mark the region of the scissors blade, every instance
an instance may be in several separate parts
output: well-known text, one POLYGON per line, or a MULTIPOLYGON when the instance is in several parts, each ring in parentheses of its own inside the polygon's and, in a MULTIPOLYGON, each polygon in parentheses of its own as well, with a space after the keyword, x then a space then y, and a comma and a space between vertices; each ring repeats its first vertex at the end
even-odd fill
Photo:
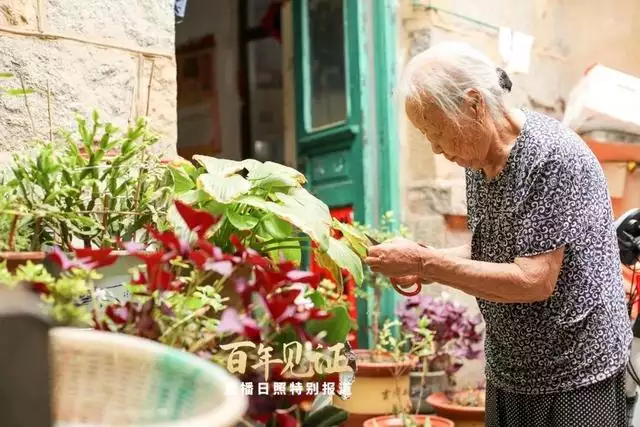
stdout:
POLYGON ((365 233, 366 234, 364 234, 373 245, 378 245, 381 243, 369 235, 365 233))

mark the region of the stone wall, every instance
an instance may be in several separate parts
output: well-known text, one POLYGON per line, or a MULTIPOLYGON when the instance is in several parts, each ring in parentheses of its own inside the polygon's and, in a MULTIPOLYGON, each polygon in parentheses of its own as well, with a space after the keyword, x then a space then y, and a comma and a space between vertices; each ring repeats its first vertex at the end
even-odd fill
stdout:
POLYGON ((158 132, 162 138, 160 149, 170 156, 175 154, 176 136, 176 87, 174 49, 174 23, 173 0, 91 0, 0 0, 0 72, 12 72, 17 78, 1 82, 6 87, 20 87, 20 77, 26 86, 36 91, 28 97, 28 110, 23 97, 14 98, 0 95, 0 152, 17 151, 26 148, 33 137, 48 138, 50 130, 73 127, 75 113, 88 115, 95 109, 99 111, 104 121, 111 121, 121 126, 137 116, 149 116, 154 131, 158 132))
MULTIPOLYGON (((513 106, 534 109, 556 117, 563 116, 564 102, 572 87, 588 67, 596 62, 640 77, 640 57, 634 55, 640 35, 640 3, 635 0, 618 0, 613 7, 594 0, 575 0, 559 2, 552 0, 525 0, 518 2, 503 0, 440 0, 422 2, 398 0, 398 75, 401 76, 403 67, 411 57, 437 43, 453 40, 466 42, 482 50, 495 60, 499 60, 497 27, 504 26, 535 36, 530 72, 526 74, 512 75, 514 86, 508 102, 513 106), (425 10, 428 3, 442 11, 425 10), (461 15, 471 19, 464 19, 452 14, 461 15)), ((464 170, 441 156, 435 156, 428 143, 409 123, 400 106, 399 111, 401 158, 403 164, 401 182, 404 220, 417 239, 437 247, 450 247, 470 242, 470 234, 465 228, 466 206, 464 170)), ((467 365, 460 376, 461 384, 472 384, 481 378, 481 362, 467 365)), ((437 293, 445 291, 475 311, 477 307, 474 298, 448 288, 433 286, 427 292, 437 293)))

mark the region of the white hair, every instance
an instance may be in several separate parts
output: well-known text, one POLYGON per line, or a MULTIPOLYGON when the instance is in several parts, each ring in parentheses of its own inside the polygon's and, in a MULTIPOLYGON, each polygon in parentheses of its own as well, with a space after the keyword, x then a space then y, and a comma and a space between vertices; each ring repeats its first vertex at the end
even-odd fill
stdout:
POLYGON ((497 65, 481 52, 464 43, 452 42, 446 42, 434 46, 422 52, 411 59, 407 65, 399 89, 399 95, 404 102, 410 101, 422 109, 427 102, 433 102, 458 125, 462 114, 461 107, 463 101, 469 98, 469 93, 473 88, 480 93, 493 119, 500 121, 506 110, 504 100, 505 90, 501 86, 497 65))

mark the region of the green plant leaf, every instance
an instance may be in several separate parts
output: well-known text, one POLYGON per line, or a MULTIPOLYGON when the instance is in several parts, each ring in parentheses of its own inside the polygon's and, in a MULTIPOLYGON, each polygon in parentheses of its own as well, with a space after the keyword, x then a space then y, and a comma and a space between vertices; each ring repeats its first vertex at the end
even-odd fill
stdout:
POLYGON ((270 213, 286 221, 304 233, 316 242, 320 248, 327 250, 329 245, 330 229, 330 217, 327 210, 328 221, 323 215, 321 216, 314 215, 314 212, 304 206, 303 200, 299 200, 292 196, 279 193, 278 197, 282 203, 269 201, 253 196, 246 196, 237 200, 238 203, 247 204, 263 211, 266 213, 270 213))
POLYGON ((363 268, 361 259, 358 256, 343 240, 338 240, 332 237, 331 236, 327 253, 327 254, 338 266, 349 271, 357 285, 360 285, 363 280, 363 268))
POLYGON ((326 300, 324 296, 321 292, 317 291, 314 291, 308 295, 308 297, 313 303, 315 307, 320 309, 325 308, 327 304, 326 300))
POLYGON ((329 256, 327 252, 323 251, 318 248, 314 248, 313 253, 314 259, 319 266, 324 269, 328 270, 337 286, 337 293, 342 294, 344 289, 344 285, 342 280, 342 276, 340 268, 336 262, 329 256))
POLYGON ((205 191, 216 203, 229 204, 236 201, 241 197, 247 194, 251 187, 251 183, 241 176, 237 174, 227 176, 217 175, 208 173, 200 176, 197 181, 198 187, 205 191))
POLYGON ((322 320, 311 320, 307 322, 307 331, 315 335, 319 334, 321 332, 327 332, 324 340, 328 345, 332 345, 345 342, 349 332, 353 328, 354 322, 350 317, 345 306, 340 305, 328 310, 332 317, 322 320))
POLYGON ((343 223, 335 219, 333 222, 333 227, 339 230, 343 234, 344 238, 349 244, 350 248, 357 253, 360 258, 363 259, 367 256, 368 249, 371 245, 371 243, 367 237, 357 228, 351 225, 343 223))
POLYGON ((29 89, 6 89, 5 92, 7 95, 16 96, 22 96, 26 95, 34 93, 33 92, 33 90, 29 89))
POLYGON ((348 413, 341 409, 331 405, 316 410, 307 417, 302 424, 302 427, 332 427, 339 426, 348 419, 348 413))
POLYGON ((262 163, 253 159, 248 159, 241 161, 237 161, 225 159, 221 159, 213 157, 200 155, 194 155, 193 159, 204 167, 208 174, 220 177, 227 177, 236 174, 245 168, 249 172, 259 167, 262 163))
POLYGON ((175 198, 185 203, 190 205, 207 200, 208 198, 207 193, 200 189, 196 189, 187 191, 179 195, 175 198))
POLYGON ((193 190, 196 186, 195 182, 191 178, 187 172, 183 168, 175 167, 170 167, 169 169, 174 182, 174 192, 178 194, 182 194, 188 191, 193 190))
POLYGON ((257 226, 259 219, 254 216, 250 215, 244 215, 236 211, 233 206, 228 206, 225 213, 225 216, 233 226, 239 230, 251 230, 257 226))
POLYGON ((0 74, 0 78, 12 78, 15 76, 11 73, 5 72, 1 72, 0 74))
POLYGON ((307 182, 304 175, 295 169, 273 162, 266 162, 261 164, 249 173, 247 178, 251 181, 254 187, 268 188, 275 187, 281 187, 285 188, 292 187, 299 187, 307 182))
POLYGON ((288 261, 292 262, 297 266, 301 265, 302 256, 302 252, 300 242, 296 240, 286 241, 280 241, 279 246, 282 248, 277 248, 273 250, 268 251, 269 256, 274 262, 278 263, 284 261, 288 261))
POLYGON ((260 223, 261 228, 270 236, 274 239, 284 239, 290 236, 293 232, 293 228, 291 224, 272 213, 267 213, 261 218, 260 223))

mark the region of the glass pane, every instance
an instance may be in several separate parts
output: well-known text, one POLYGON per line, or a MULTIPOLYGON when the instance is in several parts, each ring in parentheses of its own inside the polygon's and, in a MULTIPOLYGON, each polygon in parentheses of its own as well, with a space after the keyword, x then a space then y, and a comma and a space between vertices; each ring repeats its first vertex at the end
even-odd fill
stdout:
POLYGON ((272 38, 251 41, 248 46, 249 56, 249 74, 251 115, 252 157, 262 161, 272 161, 280 163, 284 163, 284 111, 282 69, 282 46, 278 41, 272 38))
POLYGON ((309 9, 308 13, 309 31, 310 85, 311 89, 310 93, 312 128, 322 127, 344 121, 346 117, 346 69, 345 65, 343 8, 344 0, 309 0, 309 9))

